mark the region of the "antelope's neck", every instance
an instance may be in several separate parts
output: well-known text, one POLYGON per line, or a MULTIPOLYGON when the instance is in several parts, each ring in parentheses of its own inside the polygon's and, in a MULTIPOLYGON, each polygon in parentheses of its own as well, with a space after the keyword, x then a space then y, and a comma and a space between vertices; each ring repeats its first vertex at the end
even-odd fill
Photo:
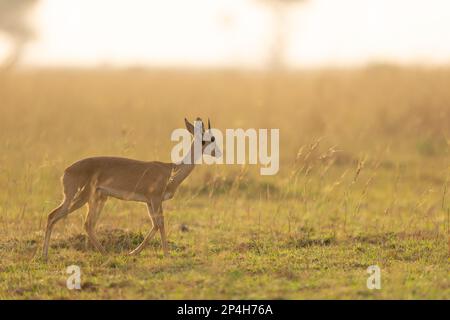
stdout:
POLYGON ((179 185, 187 178, 194 168, 195 166, 196 158, 195 160, 194 144, 192 144, 190 150, 181 163, 173 164, 172 174, 166 187, 166 193, 167 197, 171 198, 174 194, 179 185))
POLYGON ((187 178, 194 168, 196 166, 193 164, 173 164, 172 174, 166 187, 165 194, 165 199, 169 199, 172 198, 176 190, 181 183, 187 178))

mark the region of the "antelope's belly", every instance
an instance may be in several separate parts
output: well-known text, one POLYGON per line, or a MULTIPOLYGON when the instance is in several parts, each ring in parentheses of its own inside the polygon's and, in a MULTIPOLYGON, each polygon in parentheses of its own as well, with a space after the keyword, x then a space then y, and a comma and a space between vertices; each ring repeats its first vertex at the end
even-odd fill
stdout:
POLYGON ((132 201, 147 202, 148 200, 146 196, 142 194, 131 191, 122 190, 117 188, 115 188, 108 186, 102 186, 98 188, 106 193, 109 196, 123 200, 130 201, 132 201))

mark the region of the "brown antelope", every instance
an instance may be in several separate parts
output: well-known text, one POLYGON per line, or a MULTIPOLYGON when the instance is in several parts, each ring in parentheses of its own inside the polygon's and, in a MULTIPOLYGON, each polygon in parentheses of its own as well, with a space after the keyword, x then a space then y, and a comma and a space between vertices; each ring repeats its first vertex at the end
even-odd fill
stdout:
POLYGON ((171 199, 179 185, 187 178, 194 168, 197 158, 210 150, 208 155, 215 157, 220 157, 220 151, 216 145, 206 148, 209 144, 215 144, 215 138, 212 136, 210 122, 208 118, 208 129, 205 133, 204 124, 198 117, 195 124, 202 127, 194 132, 194 126, 185 118, 186 129, 194 136, 190 151, 180 163, 166 163, 155 161, 148 162, 116 157, 94 157, 81 160, 65 169, 62 180, 64 199, 62 203, 49 214, 44 240, 42 256, 47 260, 49 243, 52 230, 56 222, 88 203, 88 211, 84 226, 90 241, 94 247, 102 253, 106 251, 96 238, 95 227, 103 207, 108 197, 113 197, 123 200, 145 202, 147 206, 149 215, 152 223, 152 227, 140 245, 128 254, 132 255, 139 254, 159 229, 164 256, 168 256, 168 246, 165 232, 162 202, 171 199), (198 145, 202 146, 201 153, 193 151, 196 140, 198 145))

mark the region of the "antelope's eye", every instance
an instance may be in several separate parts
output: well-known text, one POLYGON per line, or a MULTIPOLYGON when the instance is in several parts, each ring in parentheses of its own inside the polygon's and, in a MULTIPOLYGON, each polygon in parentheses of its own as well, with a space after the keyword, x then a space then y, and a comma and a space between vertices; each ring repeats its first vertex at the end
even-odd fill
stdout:
POLYGON ((213 135, 211 138, 211 142, 214 142, 215 141, 215 137, 213 135))
POLYGON ((202 140, 202 145, 205 145, 206 141, 202 140))

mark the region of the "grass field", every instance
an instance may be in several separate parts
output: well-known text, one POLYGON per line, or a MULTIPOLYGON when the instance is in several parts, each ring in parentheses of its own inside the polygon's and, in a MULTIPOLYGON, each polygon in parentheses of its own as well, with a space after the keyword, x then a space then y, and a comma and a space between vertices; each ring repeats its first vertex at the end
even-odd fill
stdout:
POLYGON ((450 189, 450 69, 429 69, 374 66, 359 70, 331 70, 276 74, 229 71, 61 70, 19 71, 0 76, 0 298, 5 299, 175 298, 242 299, 352 298, 363 299, 425 298, 450 299, 449 249, 450 189), (209 117, 216 128, 280 128, 280 172, 274 176, 259 176, 259 166, 218 165, 197 167, 174 198, 164 205, 171 257, 163 258, 158 235, 139 257, 129 257, 125 254, 139 244, 151 226, 143 204, 109 199, 100 219, 98 233, 109 254, 103 257, 89 245, 83 230, 84 208, 76 211, 56 225, 52 238, 49 260, 46 264, 35 258, 40 252, 47 214, 62 200, 60 178, 65 167, 80 158, 96 155, 115 155, 147 160, 170 161, 170 133, 183 125, 185 115, 192 120, 198 116, 209 117), (81 267, 81 290, 68 290, 66 268, 73 264, 81 267), (367 268, 377 264, 381 269, 381 290, 370 290, 366 288, 367 268))

